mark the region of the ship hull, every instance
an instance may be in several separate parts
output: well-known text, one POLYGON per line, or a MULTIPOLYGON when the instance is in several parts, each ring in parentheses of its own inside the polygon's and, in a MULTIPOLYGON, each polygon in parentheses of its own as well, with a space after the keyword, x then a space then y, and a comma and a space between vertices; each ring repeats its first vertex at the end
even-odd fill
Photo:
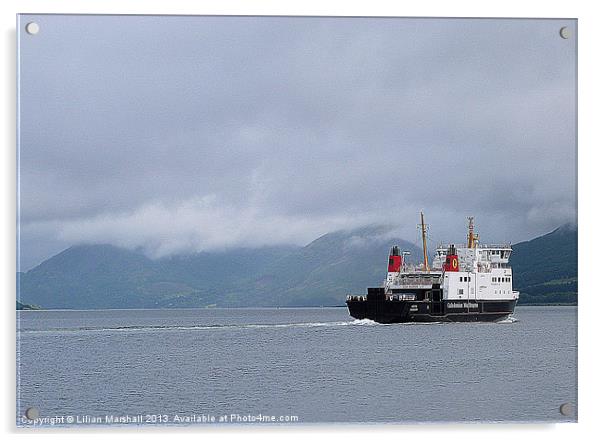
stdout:
POLYGON ((384 290, 376 290, 372 289, 373 293, 363 297, 352 297, 346 301, 351 316, 357 319, 369 319, 381 323, 426 322, 493 322, 505 319, 513 313, 517 301, 513 299, 503 300, 443 300, 439 302, 435 302, 428 300, 414 301, 394 299, 385 295, 384 290))

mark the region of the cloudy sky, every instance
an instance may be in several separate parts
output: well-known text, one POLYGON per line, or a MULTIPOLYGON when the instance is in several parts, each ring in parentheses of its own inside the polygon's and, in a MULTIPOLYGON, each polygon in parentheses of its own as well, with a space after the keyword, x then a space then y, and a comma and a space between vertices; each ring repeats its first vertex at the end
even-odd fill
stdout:
POLYGON ((419 210, 425 211, 433 240, 463 241, 467 214, 475 216, 483 241, 522 241, 576 219, 576 175, 575 108, 576 22, 569 20, 490 20, 329 18, 22 16, 20 24, 20 218, 21 270, 26 270, 70 245, 81 243, 108 243, 142 250, 152 257, 195 251, 275 244, 305 244, 325 232, 375 223, 395 224, 407 239, 414 241, 419 210), (38 35, 29 35, 22 30, 32 20, 41 26, 38 35), (574 32, 566 41, 558 33, 566 25, 574 32))

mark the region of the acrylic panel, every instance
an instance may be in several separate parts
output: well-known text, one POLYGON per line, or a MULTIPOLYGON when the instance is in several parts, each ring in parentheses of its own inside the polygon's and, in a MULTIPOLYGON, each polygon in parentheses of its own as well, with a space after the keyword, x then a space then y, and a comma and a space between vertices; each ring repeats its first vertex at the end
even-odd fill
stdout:
POLYGON ((18 62, 17 425, 27 427, 74 426, 291 425, 312 424, 462 422, 573 422, 577 420, 577 156, 576 127, 577 19, 229 16, 25 15, 17 16, 18 62))

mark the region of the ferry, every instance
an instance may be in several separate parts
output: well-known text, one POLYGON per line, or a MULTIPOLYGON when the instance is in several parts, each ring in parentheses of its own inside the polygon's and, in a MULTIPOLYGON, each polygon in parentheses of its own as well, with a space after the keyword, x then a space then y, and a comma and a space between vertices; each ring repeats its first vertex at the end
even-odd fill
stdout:
POLYGON ((424 322, 457 322, 498 321, 506 319, 513 313, 520 294, 514 290, 512 284, 512 271, 509 261, 512 249, 510 244, 480 244, 479 237, 474 230, 474 217, 468 217, 467 244, 450 244, 437 247, 431 266, 428 260, 424 214, 420 212, 420 226, 422 235, 423 263, 416 266, 406 264, 406 256, 410 253, 401 251, 399 247, 395 245, 390 248, 386 278, 380 287, 369 287, 365 295, 347 295, 346 303, 351 316, 357 319, 368 319, 381 323, 424 322))

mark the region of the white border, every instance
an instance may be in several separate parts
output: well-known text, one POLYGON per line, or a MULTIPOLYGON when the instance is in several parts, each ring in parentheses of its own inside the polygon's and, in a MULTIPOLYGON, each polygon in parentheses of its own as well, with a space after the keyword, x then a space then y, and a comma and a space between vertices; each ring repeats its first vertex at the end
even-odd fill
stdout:
POLYGON ((0 120, 4 142, 2 153, 2 202, 3 252, 0 256, 3 286, 4 338, 1 342, 5 362, 2 368, 4 386, 1 414, 4 433, 22 438, 41 437, 57 440, 85 437, 91 439, 106 438, 99 430, 44 431, 44 435, 14 428, 15 338, 14 296, 15 270, 15 35, 16 13, 42 13, 198 14, 279 15, 333 15, 481 17, 558 17, 579 19, 579 284, 580 291, 579 327, 579 424, 539 425, 486 425, 356 426, 282 427, 266 429, 257 427, 164 429, 143 429, 111 430, 111 437, 129 439, 138 435, 156 440, 177 432, 178 439, 221 438, 241 438, 264 441, 284 438, 298 440, 317 436, 330 438, 341 436, 346 439, 401 438, 443 438, 447 441, 524 439, 543 436, 548 440, 565 440, 569 437, 588 438, 598 433, 596 418, 600 395, 599 368, 596 358, 599 330, 596 298, 602 295, 595 290, 594 277, 598 276, 593 249, 601 244, 598 223, 600 180, 594 179, 600 168, 601 130, 600 125, 602 118, 598 110, 601 99, 599 82, 602 77, 600 57, 601 18, 592 1, 541 1, 507 0, 494 3, 470 0, 393 2, 382 0, 270 0, 214 0, 210 1, 158 0, 55 0, 51 2, 40 0, 6 0, 1 2, 3 43, 2 74, 3 103, 0 120))

